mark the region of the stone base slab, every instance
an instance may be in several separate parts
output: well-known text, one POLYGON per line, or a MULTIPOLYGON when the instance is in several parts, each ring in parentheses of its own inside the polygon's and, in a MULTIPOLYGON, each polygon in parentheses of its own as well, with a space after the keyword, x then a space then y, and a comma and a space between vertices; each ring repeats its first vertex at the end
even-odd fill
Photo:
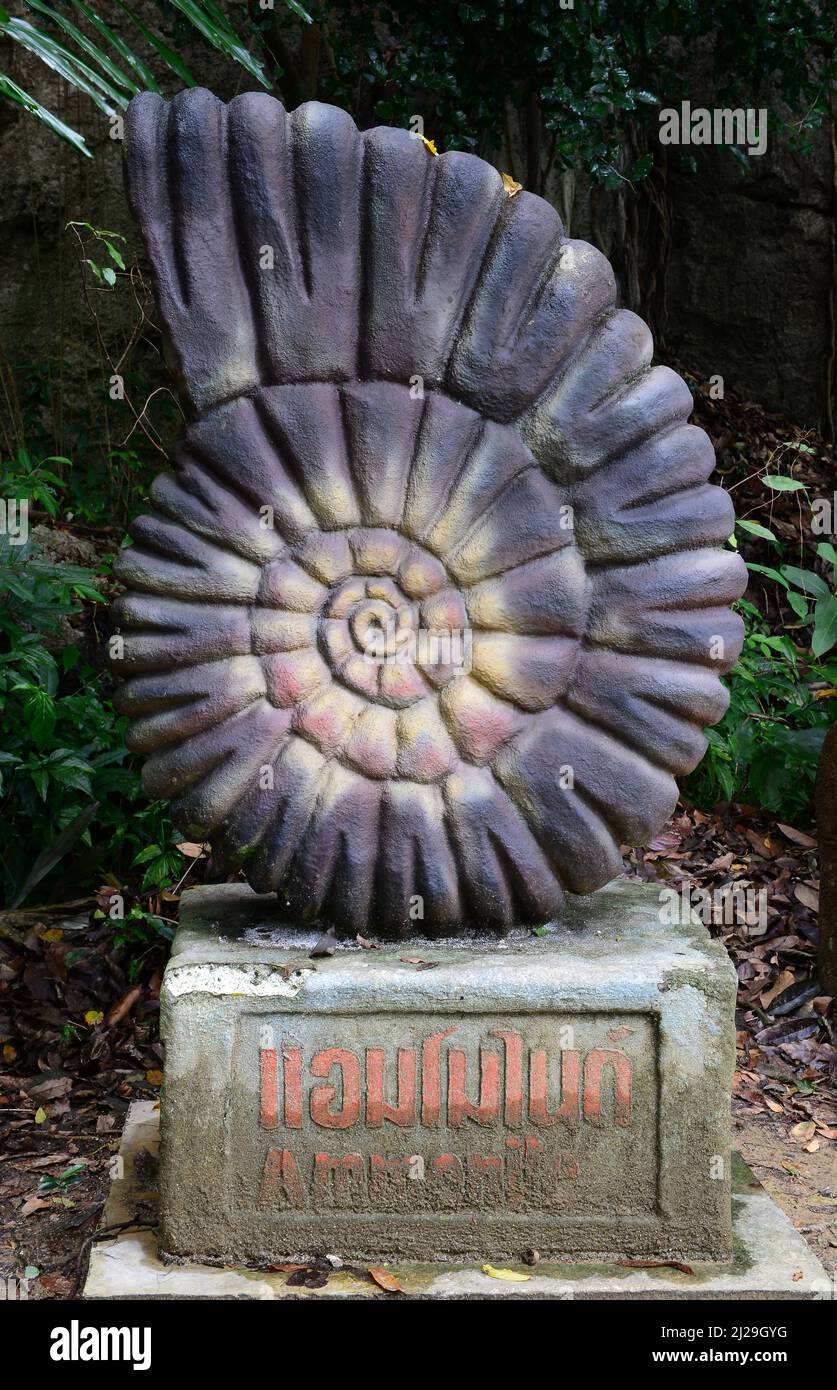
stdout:
POLYGON ((657 889, 623 882, 574 903, 558 927, 431 943, 425 938, 370 949, 342 944, 331 957, 310 958, 315 938, 280 924, 276 901, 236 884, 187 892, 160 1003, 167 1055, 162 1137, 162 1248, 171 1257, 261 1264, 329 1250, 349 1258, 520 1258, 531 1246, 554 1258, 613 1256, 727 1261, 731 1254, 729 1101, 734 1055, 735 974, 725 952, 695 917, 672 927, 662 922, 657 889))
MULTIPOLYGON (((479 1266, 397 1263, 390 1266, 405 1295, 384 1294, 376 1285, 344 1271, 335 1271, 322 1289, 308 1290, 287 1285, 287 1275, 243 1267, 218 1267, 193 1263, 167 1264, 158 1256, 156 1234, 149 1230, 127 1231, 93 1245, 84 1293, 85 1299, 258 1299, 410 1299, 709 1300, 826 1300, 835 1297, 835 1286, 802 1237, 736 1154, 733 1161, 733 1258, 728 1264, 694 1264, 691 1275, 671 1268, 631 1269, 619 1264, 540 1264, 532 1269, 518 1264, 513 1268, 529 1276, 526 1282, 505 1282, 485 1274, 479 1266)), ((159 1138, 159 1110, 151 1101, 131 1105, 121 1144, 123 1178, 113 1182, 101 1223, 104 1230, 133 1219, 138 1203, 146 1213, 157 1197, 147 1186, 148 1162, 134 1164, 139 1151, 156 1156, 159 1138)))

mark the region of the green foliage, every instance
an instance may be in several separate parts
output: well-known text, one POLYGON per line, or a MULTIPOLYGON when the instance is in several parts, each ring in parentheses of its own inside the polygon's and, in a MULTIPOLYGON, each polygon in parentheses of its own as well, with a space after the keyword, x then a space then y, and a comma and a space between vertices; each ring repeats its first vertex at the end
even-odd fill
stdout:
MULTIPOLYGON (((11 15, 0 5, 0 33, 37 57, 61 78, 89 98, 105 116, 114 117, 139 90, 161 90, 147 59, 133 51, 83 0, 55 1, 26 0, 28 10, 39 24, 11 15), (123 60, 123 67, 110 56, 109 48, 123 60), (66 13, 73 10, 77 23, 66 13)), ((270 87, 260 59, 251 54, 233 24, 212 0, 167 0, 159 6, 167 18, 176 15, 207 44, 244 69, 263 87, 270 87)), ((75 146, 84 156, 92 155, 84 140, 5 75, 0 73, 0 91, 75 146)), ((180 82, 190 87, 197 84, 180 56, 143 23, 132 7, 118 0, 119 8, 141 35, 153 57, 175 72, 180 82)))
MULTIPOLYGON (((65 892, 80 883, 89 888, 95 873, 119 880, 152 845, 155 874, 148 882, 161 883, 177 869, 172 827, 162 803, 147 804, 141 790, 138 767, 124 746, 126 720, 113 710, 108 675, 96 667, 62 625, 102 599, 97 578, 85 567, 53 562, 38 552, 31 539, 18 545, 2 534, 0 544, 0 808, 5 832, 0 850, 0 877, 5 901, 14 901, 29 878, 33 863, 94 803, 95 816, 72 850, 45 878, 44 895, 58 880, 65 892)), ((58 507, 56 477, 39 464, 33 464, 29 479, 22 475, 25 454, 4 470, 2 496, 46 500, 48 512, 58 507)))
POLYGON ((85 257, 85 263, 90 269, 95 279, 111 288, 116 285, 116 271, 113 267, 125 272, 126 267, 122 252, 115 245, 115 241, 126 242, 126 238, 121 234, 94 227, 88 222, 70 221, 66 227, 88 231, 103 246, 114 265, 102 267, 90 257, 85 257))
MULTIPOLYGON (((525 113, 529 138, 546 133, 548 168, 583 168, 607 187, 644 179, 652 171, 659 109, 687 97, 694 103, 736 102, 751 105, 761 92, 780 98, 801 115, 787 126, 808 148, 811 132, 828 112, 828 90, 837 62, 827 7, 814 0, 747 0, 654 0, 640 7, 628 0, 594 0, 569 8, 536 0, 498 0, 430 6, 415 0, 394 0, 378 5, 328 0, 303 5, 297 0, 221 8, 212 0, 157 0, 173 48, 123 0, 116 2, 141 39, 141 53, 115 34, 83 0, 26 0, 35 23, 11 18, 0 8, 0 31, 31 51, 107 113, 122 109, 137 89, 158 91, 167 68, 187 87, 198 81, 175 46, 180 38, 205 42, 263 87, 276 87, 289 105, 314 97, 339 102, 363 124, 383 122, 406 126, 415 112, 423 114, 439 147, 487 152, 502 142, 509 107, 525 113), (714 62, 704 62, 710 39, 714 62)), ((5 95, 51 122, 27 97, 6 87, 5 95)), ((532 166, 526 184, 534 189, 532 166)))
MULTIPOLYGON (((174 927, 159 916, 134 905, 124 917, 113 918, 115 929, 112 944, 117 948, 126 945, 133 947, 146 947, 159 944, 160 940, 170 942, 174 936, 174 927)), ((94 920, 103 920, 109 915, 100 909, 96 909, 93 914, 94 920)))
POLYGON ((62 1192, 88 1175, 88 1168, 86 1163, 77 1163, 69 1166, 57 1175, 45 1175, 40 1179, 37 1191, 42 1194, 50 1192, 62 1192))
MULTIPOLYGON (((837 660, 825 660, 837 645, 837 595, 834 590, 837 552, 831 542, 820 542, 816 552, 830 576, 830 582, 814 570, 785 562, 786 547, 768 527, 746 519, 737 521, 737 529, 773 545, 779 556, 775 567, 747 561, 749 570, 775 587, 797 621, 786 623, 783 631, 773 633, 757 606, 744 599, 739 605, 747 629, 742 654, 729 679, 730 707, 719 725, 707 733, 709 744, 705 760, 684 786, 686 793, 704 804, 733 799, 749 801, 792 822, 809 819, 820 750, 831 718, 830 707, 837 692, 837 660)), ((805 490, 805 485, 782 474, 764 477, 763 481, 775 491, 805 490)))
POLYGON ((808 822, 820 750, 830 721, 827 700, 818 699, 812 686, 826 681, 830 688, 837 680, 837 664, 823 666, 800 653, 789 636, 771 634, 758 608, 744 599, 738 606, 745 620, 746 634, 742 655, 729 677, 730 705, 720 724, 707 731, 708 751, 701 765, 683 784, 684 794, 704 806, 735 799, 755 804, 791 823, 808 822))

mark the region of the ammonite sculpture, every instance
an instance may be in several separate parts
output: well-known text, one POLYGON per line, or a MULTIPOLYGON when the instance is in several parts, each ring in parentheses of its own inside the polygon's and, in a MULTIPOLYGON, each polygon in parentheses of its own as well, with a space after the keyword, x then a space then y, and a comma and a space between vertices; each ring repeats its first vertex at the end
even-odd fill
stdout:
POLYGON ((310 102, 289 115, 272 97, 249 93, 226 105, 199 89, 167 103, 147 93, 131 103, 127 136, 128 191, 152 261, 170 361, 192 422, 119 559, 117 621, 125 639, 118 707, 132 716, 130 746, 145 753, 148 794, 172 799, 175 822, 301 920, 329 920, 343 930, 389 933, 545 921, 559 913, 564 892, 589 893, 621 872, 620 843, 644 841, 676 805, 675 775, 695 767, 728 697, 718 677, 738 654, 742 626, 728 606, 745 588, 742 562, 721 548, 733 528, 729 498, 706 481, 714 462, 709 438, 687 422, 692 396, 674 372, 651 365, 652 337, 635 314, 617 310, 610 266, 592 246, 565 238, 556 211, 525 191, 510 198, 496 170, 469 154, 435 154, 403 129, 358 130, 344 111, 310 102))

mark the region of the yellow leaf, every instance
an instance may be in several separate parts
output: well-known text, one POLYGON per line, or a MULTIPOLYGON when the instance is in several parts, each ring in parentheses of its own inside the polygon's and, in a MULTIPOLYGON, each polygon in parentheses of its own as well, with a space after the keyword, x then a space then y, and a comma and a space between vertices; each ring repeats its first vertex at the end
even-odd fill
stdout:
POLYGON ((150 1085, 159 1086, 163 1083, 163 1072, 157 1069, 151 1069, 146 1072, 146 1080, 150 1085))
POLYGON ((89 1010, 84 1014, 84 1021, 88 1026, 93 1027, 97 1026, 103 1022, 104 1015, 101 1011, 89 1010))
POLYGON ((814 697, 817 700, 822 700, 837 697, 837 688, 827 688, 819 691, 815 692, 814 697))
POLYGON ((488 1264, 482 1266, 483 1272, 493 1278, 510 1282, 525 1282, 530 1280, 532 1276, 513 1270, 496 1268, 488 1264))
POLYGON ((3 1047, 3 1057, 6 1062, 13 1062, 17 1057, 17 1051, 11 1044, 7 1043, 3 1047))
POLYGON ((509 197, 514 197, 523 187, 521 183, 515 181, 510 174, 504 173, 501 175, 504 187, 509 197))
POLYGON ((62 929, 58 928, 50 928, 41 934, 41 939, 50 942, 56 942, 62 940, 64 934, 62 929))
POLYGON ((421 135, 420 138, 425 146, 433 156, 438 156, 438 152, 435 143, 423 135, 421 135))
POLYGON ((34 1118, 37 1125, 44 1124, 47 1118, 45 1110, 41 1107, 36 1110, 34 1118))

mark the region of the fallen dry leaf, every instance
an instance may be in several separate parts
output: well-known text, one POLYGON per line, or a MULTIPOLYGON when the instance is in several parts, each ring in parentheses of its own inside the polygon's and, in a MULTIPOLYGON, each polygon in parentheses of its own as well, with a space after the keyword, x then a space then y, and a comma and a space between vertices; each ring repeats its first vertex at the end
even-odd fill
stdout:
POLYGON ((815 912, 819 912, 819 893, 815 890, 803 883, 796 883, 793 889, 794 897, 804 906, 815 912))
POLYGON ((142 986, 137 985, 130 988, 108 1011, 105 1022, 107 1027, 113 1027, 120 1023, 130 1012, 133 1006, 142 995, 142 986))
POLYGON ((771 1002, 786 989, 795 982, 794 972, 786 968, 774 981, 772 985, 761 994, 759 1000, 761 1007, 767 1011, 771 1002))
POLYGON ((183 842, 176 844, 176 848, 187 858, 197 859, 203 857, 208 847, 204 845, 191 842, 183 842))
POLYGON ((339 944, 335 933, 331 927, 326 932, 322 934, 309 954, 309 958, 326 957, 334 955, 339 944))
POLYGON ((42 1209, 49 1207, 52 1204, 36 1196, 32 1196, 25 1202, 20 1211, 21 1217, 27 1217, 42 1209))
POLYGON ((525 1282, 530 1280, 533 1276, 509 1269, 496 1268, 489 1264, 484 1264, 481 1269, 485 1274, 493 1278, 510 1282, 525 1282))
POLYGON ((502 173, 502 179, 503 185, 509 197, 514 197, 523 187, 521 183, 515 181, 511 175, 507 173, 502 173))
POLYGON ((161 1070, 157 1069, 151 1069, 145 1072, 145 1078, 148 1083, 153 1086, 160 1086, 163 1082, 163 1074, 161 1070))
POLYGON ((403 1293, 404 1289, 395 1276, 388 1270, 384 1267, 368 1267, 368 1273, 377 1285, 382 1289, 388 1292, 395 1293, 403 1293))
POLYGON ((802 1142, 808 1142, 814 1135, 816 1131, 816 1126, 813 1120, 799 1122, 789 1130, 790 1137, 802 1142))
POLYGON ((44 1273, 39 1276, 39 1288, 50 1296, 58 1298, 68 1298, 73 1291, 73 1281, 69 1278, 60 1274, 44 1273))
POLYGON ((777 821, 777 827, 786 837, 802 847, 809 848, 817 848, 817 841, 809 835, 795 828, 777 821))

